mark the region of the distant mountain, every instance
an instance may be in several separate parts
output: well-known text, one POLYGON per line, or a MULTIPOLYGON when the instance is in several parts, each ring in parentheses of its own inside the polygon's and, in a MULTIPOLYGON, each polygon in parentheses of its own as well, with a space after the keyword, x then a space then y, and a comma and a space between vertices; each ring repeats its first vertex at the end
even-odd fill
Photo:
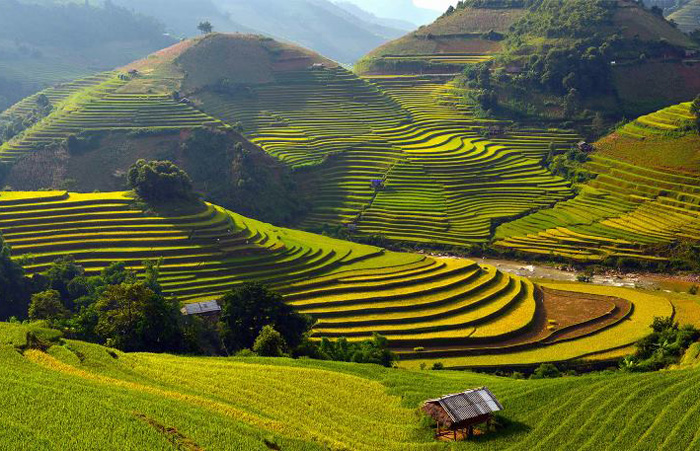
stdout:
POLYGON ((83 3, 60 4, 47 1, 41 4, 33 2, 19 2, 15 0, 0 0, 0 110, 43 87, 101 71, 113 69, 176 42, 165 34, 165 28, 154 19, 137 15, 126 9, 110 4, 103 6, 94 6, 83 3))
POLYGON ((205 20, 211 22, 215 30, 249 33, 254 31, 253 28, 248 27, 233 19, 227 14, 212 0, 112 0, 113 3, 123 6, 145 15, 157 18, 165 24, 168 31, 179 37, 189 37, 199 33, 196 25, 205 20))
POLYGON ((393 38, 401 36, 404 31, 367 22, 329 1, 323 0, 214 0, 223 11, 240 23, 274 37, 295 42, 343 63, 354 62, 367 52, 393 38))
POLYGON ((436 19, 442 12, 429 9, 417 7, 412 0, 343 0, 357 6, 379 17, 394 19, 411 22, 417 25, 422 25, 430 23, 436 19))
POLYGON ((188 37, 198 34, 196 27, 200 21, 209 20, 216 31, 229 32, 257 33, 297 43, 321 53, 342 63, 352 63, 374 48, 405 33, 408 28, 383 22, 362 11, 351 11, 327 0, 111 0, 115 3, 156 18, 164 22, 168 30, 177 36, 188 37))
POLYGON ((677 23, 680 29, 688 33, 690 33, 696 30, 700 29, 700 0, 690 0, 690 1, 674 11, 668 16, 669 20, 672 20, 677 23))
POLYGON ((407 31, 411 31, 416 28, 416 24, 410 21, 398 19, 379 17, 349 1, 338 1, 336 4, 350 13, 363 20, 370 23, 374 23, 383 26, 407 31))

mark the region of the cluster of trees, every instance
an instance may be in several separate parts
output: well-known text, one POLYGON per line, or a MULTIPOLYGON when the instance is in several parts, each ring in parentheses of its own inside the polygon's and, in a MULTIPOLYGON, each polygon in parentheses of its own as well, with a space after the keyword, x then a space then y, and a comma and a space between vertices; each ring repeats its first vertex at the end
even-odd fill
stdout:
POLYGON ((148 161, 141 159, 131 166, 127 174, 127 181, 130 187, 144 200, 150 203, 157 204, 174 201, 191 200, 194 196, 192 182, 187 174, 170 161, 148 161))
POLYGON ((583 168, 583 164, 590 159, 588 153, 574 146, 562 153, 556 146, 552 144, 548 155, 545 164, 550 170, 554 174, 576 183, 582 183, 590 179, 595 175, 583 168))
POLYGON ((620 368, 625 371, 638 372, 659 370, 678 363, 686 350, 694 343, 700 339, 700 330, 691 325, 680 326, 673 318, 655 318, 652 325, 652 333, 637 343, 637 352, 632 356, 627 357, 620 363, 620 368))
POLYGON ((317 359, 379 364, 391 367, 397 358, 389 349, 387 339, 377 335, 371 340, 351 343, 343 339, 332 341, 325 339, 318 344, 308 337, 314 322, 312 318, 298 313, 284 301, 281 295, 258 283, 247 283, 227 293, 217 301, 222 308, 219 320, 181 315, 179 300, 165 295, 158 281, 160 263, 152 261, 143 262, 144 273, 140 278, 122 262, 114 263, 96 275, 90 275, 70 256, 57 259, 44 273, 28 278, 20 265, 10 258, 9 248, 3 244, 0 254, 0 319, 27 318, 32 321, 42 321, 50 327, 60 330, 68 337, 97 343, 129 352, 169 352, 208 355, 257 355, 269 357, 309 357, 317 359))
POLYGON ((33 285, 31 279, 27 278, 21 265, 11 259, 11 250, 6 244, 1 234, 0 236, 0 320, 6 319, 14 316, 19 317, 26 315, 29 298, 33 290, 33 285))
POLYGON ((145 277, 140 279, 122 263, 114 263, 97 275, 86 275, 84 268, 77 264, 72 256, 67 256, 56 260, 45 273, 34 276, 34 289, 26 315, 31 321, 44 321, 50 326, 63 331, 70 337, 100 343, 126 351, 176 352, 185 349, 183 327, 178 301, 165 297, 158 282, 158 263, 144 261, 145 277))

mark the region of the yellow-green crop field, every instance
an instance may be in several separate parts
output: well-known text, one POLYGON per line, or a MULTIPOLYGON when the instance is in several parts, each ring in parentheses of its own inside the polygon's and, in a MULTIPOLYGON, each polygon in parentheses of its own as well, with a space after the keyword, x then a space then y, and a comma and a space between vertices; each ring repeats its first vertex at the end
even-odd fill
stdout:
POLYGON ((532 254, 561 256, 582 261, 599 261, 610 257, 663 261, 666 257, 648 250, 684 241, 695 243, 700 239, 700 174, 695 163, 700 151, 700 138, 687 126, 692 116, 689 110, 690 102, 667 108, 640 118, 624 126, 597 144, 598 150, 583 167, 596 176, 584 185, 577 197, 503 225, 495 231, 496 245, 532 254))
MULTIPOLYGON (((144 260, 161 260, 160 281, 166 294, 185 302, 214 299, 245 281, 262 281, 283 294, 289 304, 317 319, 312 336, 364 340, 376 333, 386 336, 402 359, 402 365, 417 366, 422 361, 459 356, 479 366, 486 360, 507 363, 530 363, 539 359, 567 360, 628 345, 645 334, 654 316, 671 316, 673 312, 670 302, 627 292, 609 294, 627 299, 635 305, 630 317, 618 311, 615 323, 592 328, 585 336, 559 343, 544 342, 553 334, 540 334, 545 326, 542 290, 528 280, 470 260, 399 253, 278 227, 253 220, 211 204, 203 204, 198 212, 183 216, 160 216, 140 210, 129 192, 80 194, 57 191, 0 193, 0 232, 30 274, 45 271, 56 258, 70 254, 92 274, 119 260, 141 273, 144 260)), ((578 318, 579 323, 605 318, 578 318)))
POLYGON ((602 450, 664 450, 697 449, 700 444, 700 393, 697 389, 700 373, 697 368, 641 374, 612 373, 544 380, 517 380, 467 372, 388 369, 372 365, 281 359, 202 358, 147 354, 127 354, 90 344, 62 339, 49 331, 31 327, 0 324, 0 410, 0 448, 18 450, 56 449, 67 450, 181 449, 232 450, 427 450, 602 450), (432 440, 432 429, 421 419, 417 409, 425 399, 487 385, 504 405, 505 429, 468 442, 439 443, 432 440), (49 346, 45 352, 27 347, 28 332, 49 346))
MULTIPOLYGON (((0 160, 9 162, 81 132, 165 132, 202 127, 229 128, 240 123, 247 138, 278 159, 299 171, 312 203, 310 213, 298 224, 303 228, 317 230, 330 225, 350 226, 358 235, 382 235, 385 239, 433 245, 462 246, 489 241, 495 224, 552 205, 573 195, 568 182, 552 174, 541 165, 552 144, 565 148, 579 138, 571 131, 511 127, 509 122, 477 119, 449 75, 368 76, 364 79, 327 61, 321 69, 310 67, 323 59, 301 49, 250 37, 215 34, 195 41, 186 41, 120 71, 111 72, 44 91, 55 108, 50 115, 0 147, 0 160), (248 73, 241 67, 216 60, 209 47, 236 49, 241 46, 268 59, 259 82, 242 82, 230 91, 216 87, 216 80, 236 81, 248 73), (198 68, 208 64, 221 70, 221 74, 198 73, 198 68), (384 188, 378 192, 371 187, 373 180, 381 180, 384 188), (495 127, 503 132, 486 138, 485 132, 495 127), (198 79, 203 85, 188 91, 198 79), (130 68, 140 71, 136 75, 125 72, 130 68), (178 91, 182 99, 176 101, 173 92, 178 91)), ((480 53, 417 54, 415 58, 462 67, 491 58, 480 53)), ((34 107, 35 96, 9 109, 6 115, 20 114, 34 107)))

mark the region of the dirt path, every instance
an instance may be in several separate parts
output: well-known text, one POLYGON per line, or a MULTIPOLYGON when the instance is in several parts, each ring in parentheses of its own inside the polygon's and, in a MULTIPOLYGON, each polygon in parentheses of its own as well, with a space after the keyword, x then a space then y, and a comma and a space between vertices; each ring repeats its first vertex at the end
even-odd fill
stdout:
MULTIPOLYGON (((700 281, 697 276, 679 275, 670 275, 646 273, 616 273, 612 272, 594 276, 591 283, 597 285, 637 288, 652 290, 661 290, 667 292, 686 292, 694 285, 700 285, 700 281)), ((535 263, 496 259, 482 258, 475 258, 477 262, 493 266, 502 271, 535 280, 564 281, 576 281, 579 273, 573 270, 564 269, 564 267, 557 267, 535 263)))

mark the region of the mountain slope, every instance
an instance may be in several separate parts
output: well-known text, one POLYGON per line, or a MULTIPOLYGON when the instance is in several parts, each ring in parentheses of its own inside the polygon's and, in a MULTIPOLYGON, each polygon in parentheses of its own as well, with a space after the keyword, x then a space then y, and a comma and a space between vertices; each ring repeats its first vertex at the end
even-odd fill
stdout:
POLYGON ((0 229, 15 258, 26 258, 25 269, 30 274, 42 273, 60 256, 70 255, 92 275, 118 260, 137 272, 144 272, 144 260, 159 260, 159 283, 166 294, 186 303, 215 298, 246 281, 260 281, 282 293, 289 304, 316 319, 311 337, 346 337, 350 340, 368 339, 381 332, 410 367, 445 356, 453 366, 484 366, 532 363, 538 359, 568 360, 629 346, 644 335, 654 316, 670 316, 673 311, 671 302, 661 297, 613 289, 561 285, 542 289, 526 279, 468 260, 434 258, 416 254, 401 254, 261 223, 208 203, 183 213, 160 214, 144 211, 127 192, 88 194, 45 192, 0 192, 0 229), (576 300, 583 312, 555 307, 562 296, 576 300))
POLYGON ((282 359, 217 359, 148 354, 128 354, 72 340, 61 342, 53 333, 35 328, 28 331, 44 340, 49 350, 28 349, 27 328, 2 324, 0 328, 0 381, 6 389, 0 393, 1 422, 7 426, 0 440, 0 448, 29 449, 41 444, 60 443, 63 449, 85 449, 86 443, 103 450, 138 448, 158 449, 263 450, 275 449, 294 450, 346 449, 359 450, 485 450, 654 449, 664 450, 697 449, 700 401, 697 386, 700 376, 698 368, 642 374, 619 373, 524 381, 466 372, 395 370, 366 365, 282 359), (486 385, 506 408, 499 415, 500 429, 470 441, 447 444, 433 441, 431 428, 415 413, 424 400, 486 385))
MULTIPOLYGON (((0 147, 3 160, 16 163, 11 170, 17 174, 47 174, 51 165, 39 157, 77 133, 139 135, 173 134, 212 127, 226 132, 235 126, 270 155, 293 168, 300 189, 311 201, 311 210, 296 221, 309 228, 340 227, 365 237, 379 235, 395 241, 416 241, 431 245, 463 246, 488 240, 494 224, 572 196, 567 182, 549 173, 540 162, 552 146, 569 146, 578 136, 563 130, 512 127, 509 122, 485 121, 475 118, 470 107, 460 104, 456 88, 440 79, 361 79, 315 53, 260 37, 216 34, 181 43, 124 69, 138 69, 138 75, 109 74, 95 86, 77 87, 67 99, 49 91, 55 105, 50 115, 0 147), (497 137, 485 137, 491 128, 500 130, 497 137), (372 188, 372 180, 379 180, 386 189, 372 188), (186 99, 174 100, 173 93, 186 99)), ((108 158, 113 141, 107 139, 87 153, 102 156, 99 172, 125 170, 123 158, 108 158)), ((32 109, 31 98, 9 111, 8 116, 32 109)), ((84 152, 69 152, 68 161, 86 161, 84 152)), ((107 189, 104 185, 79 184, 82 190, 107 189)), ((11 175, 10 180, 34 180, 39 178, 11 175)), ((210 178, 195 175, 195 182, 206 183, 210 178)), ((76 180, 81 182, 89 177, 77 173, 76 180)), ((176 158, 178 153, 164 153, 165 158, 176 158)), ((89 166, 82 166, 82 174, 90 174, 89 166)), ((178 142, 178 134, 167 140, 178 142)))
POLYGON ((200 21, 208 20, 213 24, 216 31, 227 32, 260 33, 279 39, 300 44, 335 60, 348 64, 352 63, 365 53, 388 40, 400 36, 404 32, 389 25, 379 24, 353 14, 327 0, 207 0, 203 2, 196 0, 178 0, 174 3, 162 0, 114 0, 116 4, 123 5, 141 13, 157 17, 164 22, 170 31, 180 36, 191 37, 199 33, 196 27, 200 21))
POLYGON ((492 117, 509 117, 542 121, 575 121, 583 131, 596 112, 610 120, 641 115, 694 96, 700 88, 700 65, 683 59, 699 49, 697 44, 657 14, 640 6, 637 2, 597 0, 589 2, 540 0, 531 1, 471 0, 460 3, 456 10, 448 12, 431 25, 382 46, 369 54, 357 64, 356 69, 364 74, 383 74, 460 73, 464 67, 459 59, 481 57, 489 72, 489 80, 476 80, 478 71, 471 71, 460 82, 479 90, 472 98, 489 99, 481 105, 484 112, 490 111, 492 117))
POLYGON ((440 13, 431 9, 417 7, 412 0, 384 0, 380 1, 370 0, 344 0, 356 5, 369 12, 379 17, 389 18, 409 21, 418 26, 429 23, 434 20, 440 13))
POLYGON ((668 19, 674 21, 678 24, 679 28, 687 33, 690 33, 700 28, 700 1, 696 0, 690 0, 687 4, 683 5, 680 9, 676 10, 668 16, 668 19))
POLYGON ((74 4, 50 4, 44 5, 6 0, 1 0, 0 5, 2 12, 0 16, 0 110, 28 95, 50 85, 63 81, 69 81, 78 77, 110 69, 146 55, 176 41, 163 35, 163 27, 152 19, 134 15, 128 11, 114 6, 106 7, 97 7, 74 4))
POLYGON ((676 259, 681 266, 693 260, 694 247, 700 237, 700 216, 697 211, 698 193, 700 189, 700 138, 690 125, 693 117, 689 110, 689 103, 683 103, 642 117, 620 128, 596 144, 596 151, 583 166, 584 171, 590 172, 594 179, 586 183, 578 196, 553 208, 501 226, 496 233, 497 245, 531 254, 560 255, 575 259, 627 264, 631 258, 646 260, 662 269, 676 259))

